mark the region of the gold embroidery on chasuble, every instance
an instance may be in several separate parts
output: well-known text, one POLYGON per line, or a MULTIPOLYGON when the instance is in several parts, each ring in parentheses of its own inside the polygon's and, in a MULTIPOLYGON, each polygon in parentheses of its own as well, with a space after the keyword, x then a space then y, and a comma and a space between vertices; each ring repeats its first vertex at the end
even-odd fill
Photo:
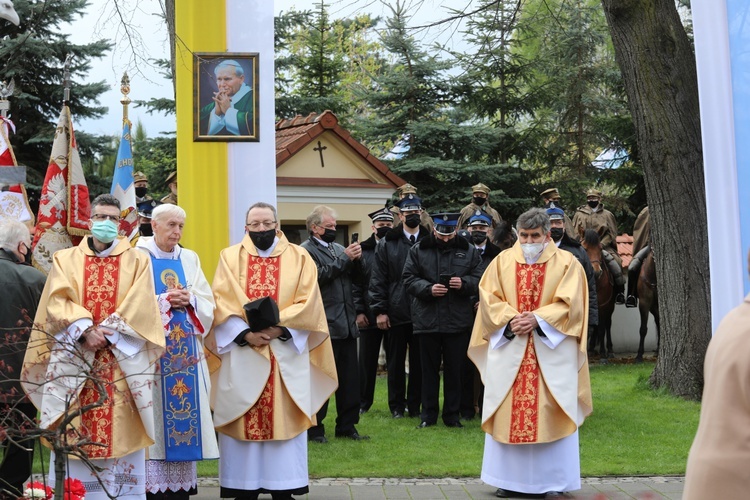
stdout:
MULTIPOLYGON (((114 382, 125 377, 109 347, 96 351, 90 376, 80 393, 79 400, 80 407, 99 404, 102 395, 98 391, 96 381, 104 388, 106 394, 100 406, 82 413, 80 433, 84 439, 89 439, 98 445, 84 445, 83 448, 90 458, 108 458, 113 456, 113 429, 115 398, 118 390, 114 382)), ((94 324, 97 325, 115 311, 119 278, 118 256, 102 258, 87 256, 85 260, 83 305, 92 315, 94 324)))
MULTIPOLYGON (((274 436, 274 416, 273 412, 276 387, 275 386, 275 375, 277 364, 273 352, 269 349, 271 368, 265 387, 256 403, 246 412, 243 418, 245 440, 272 440, 274 436)), ((265 297, 271 297, 278 302, 278 293, 280 270, 279 257, 271 257, 265 258, 249 255, 247 264, 246 295, 251 301, 265 297)))
MULTIPOLYGON (((536 442, 538 438, 538 422, 540 371, 535 352, 533 335, 527 335, 527 345, 519 371, 513 384, 509 442, 513 444, 530 443, 536 442)), ((544 275, 546 264, 534 264, 530 265, 517 263, 516 268, 516 281, 519 312, 534 311, 539 307, 544 283, 544 275)))

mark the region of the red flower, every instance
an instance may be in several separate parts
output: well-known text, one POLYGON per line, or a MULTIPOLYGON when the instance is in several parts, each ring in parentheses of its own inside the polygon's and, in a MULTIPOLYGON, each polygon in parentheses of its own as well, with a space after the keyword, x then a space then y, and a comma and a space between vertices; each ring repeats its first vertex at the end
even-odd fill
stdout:
POLYGON ((64 485, 64 500, 84 500, 85 496, 86 490, 84 486, 80 480, 73 478, 66 478, 64 485))

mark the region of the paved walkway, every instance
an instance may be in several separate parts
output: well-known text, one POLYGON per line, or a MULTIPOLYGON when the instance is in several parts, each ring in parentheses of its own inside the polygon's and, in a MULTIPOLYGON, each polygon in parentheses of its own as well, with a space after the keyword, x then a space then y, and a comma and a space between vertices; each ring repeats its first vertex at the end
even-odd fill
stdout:
MULTIPOLYGON (((320 500, 414 500, 493 499, 495 490, 477 478, 413 479, 383 478, 360 478, 346 479, 323 478, 310 481, 310 493, 304 497, 294 497, 299 499, 320 500)), ((566 498, 593 500, 621 500, 628 499, 651 500, 664 499, 677 500, 681 498, 684 486, 684 477, 656 476, 652 477, 592 477, 582 479, 582 489, 571 494, 566 494, 566 498)), ((214 500, 219 498, 218 480, 214 478, 199 478, 199 495, 190 498, 194 500, 214 500)), ((260 499, 271 499, 270 495, 261 495, 260 499)))

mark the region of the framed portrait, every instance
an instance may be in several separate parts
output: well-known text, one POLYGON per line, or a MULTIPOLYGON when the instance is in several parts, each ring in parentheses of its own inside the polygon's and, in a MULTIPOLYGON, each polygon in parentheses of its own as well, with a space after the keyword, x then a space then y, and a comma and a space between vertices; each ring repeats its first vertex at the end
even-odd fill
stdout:
POLYGON ((259 66, 258 53, 239 53, 217 52, 215 53, 194 53, 194 141, 259 141, 259 123, 258 108, 259 99, 258 92, 259 85, 258 70, 259 66))

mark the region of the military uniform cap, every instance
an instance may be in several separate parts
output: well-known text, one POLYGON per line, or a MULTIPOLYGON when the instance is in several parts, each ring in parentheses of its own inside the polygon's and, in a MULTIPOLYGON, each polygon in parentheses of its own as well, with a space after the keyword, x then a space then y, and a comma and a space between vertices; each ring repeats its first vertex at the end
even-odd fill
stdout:
POLYGON ((485 212, 481 210, 476 210, 474 214, 469 218, 468 222, 468 226, 488 226, 488 227, 492 225, 492 218, 485 212))
POLYGON ((472 193, 476 192, 480 192, 485 194, 488 195, 490 194, 490 188, 482 183, 479 183, 473 186, 472 187, 472 193))
POLYGON ((437 213, 432 215, 435 230, 440 234, 448 235, 456 231, 457 223, 461 213, 437 213))
POLYGON ((546 198, 550 199, 555 197, 559 198, 560 196, 558 191, 557 188, 550 188, 540 193, 541 198, 546 198))
POLYGON ((401 185, 397 190, 397 191, 399 195, 414 194, 416 195, 417 191, 417 188, 412 185, 408 183, 401 185))
POLYGON ((177 173, 176 171, 172 171, 168 176, 165 181, 166 186, 167 185, 173 182, 176 182, 177 180, 177 173))
POLYGON ((151 199, 149 200, 145 200, 141 202, 137 203, 138 216, 150 218, 154 208, 162 204, 162 202, 155 200, 151 199))
POLYGON ((599 197, 597 198, 602 198, 603 194, 601 190, 598 190, 594 188, 590 188, 586 193, 587 197, 592 196, 599 197))
POLYGON ((133 173, 134 181, 135 182, 144 181, 148 182, 148 178, 147 177, 142 171, 137 171, 133 173))
POLYGON ((401 212, 406 211, 421 210, 421 199, 414 194, 410 193, 396 203, 396 205, 401 212))
POLYGON ((393 214, 389 208, 387 202, 384 208, 382 208, 368 214, 368 216, 372 221, 373 223, 379 221, 386 221, 393 222, 394 218, 393 214))
POLYGON ((546 211, 550 218, 550 220, 560 220, 564 219, 564 212, 561 208, 557 207, 553 201, 547 205, 546 211))

